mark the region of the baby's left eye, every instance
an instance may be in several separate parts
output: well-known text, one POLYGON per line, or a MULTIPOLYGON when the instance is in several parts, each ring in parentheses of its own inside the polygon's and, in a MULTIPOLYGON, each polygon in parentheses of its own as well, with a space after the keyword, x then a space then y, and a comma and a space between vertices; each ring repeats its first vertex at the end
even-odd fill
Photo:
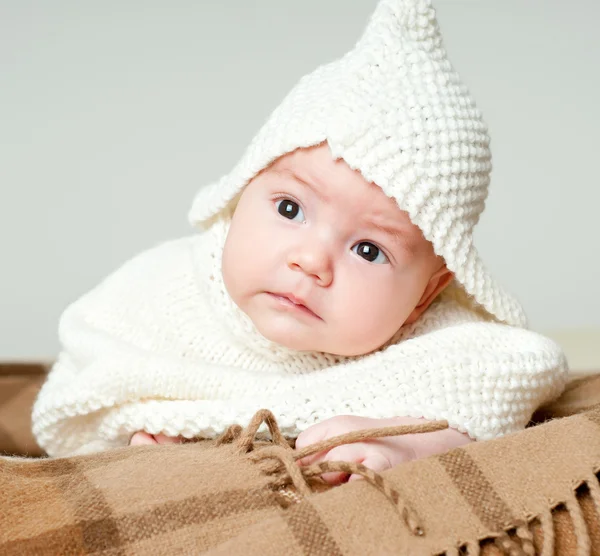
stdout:
POLYGON ((361 257, 370 262, 377 264, 385 264, 389 263, 389 260, 383 251, 378 247, 374 244, 370 242, 359 242, 352 247, 352 251, 361 257))
POLYGON ((286 218, 290 220, 304 221, 305 217, 303 212, 299 205, 294 200, 283 198, 276 201, 276 208, 279 214, 286 218))

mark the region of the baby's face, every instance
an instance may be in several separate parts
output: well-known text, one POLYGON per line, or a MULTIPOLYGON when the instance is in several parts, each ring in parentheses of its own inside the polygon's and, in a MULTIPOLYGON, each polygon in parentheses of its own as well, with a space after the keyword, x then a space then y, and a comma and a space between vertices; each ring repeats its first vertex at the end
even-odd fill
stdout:
POLYGON ((326 144, 308 149, 300 149, 282 157, 253 179, 244 190, 234 213, 223 256, 223 276, 228 293, 241 310, 249 316, 260 333, 268 339, 292 349, 318 351, 347 356, 366 354, 385 344, 406 321, 414 321, 451 277, 431 245, 403 211, 375 185, 368 182, 342 160, 334 161, 326 144))

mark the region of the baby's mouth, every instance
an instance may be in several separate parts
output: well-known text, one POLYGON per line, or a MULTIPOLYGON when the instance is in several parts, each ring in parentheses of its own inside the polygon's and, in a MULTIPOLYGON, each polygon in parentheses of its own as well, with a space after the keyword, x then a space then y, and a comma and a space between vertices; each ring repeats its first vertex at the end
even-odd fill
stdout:
POLYGON ((299 311, 303 313, 314 317, 320 320, 323 320, 307 306, 303 300, 297 297, 290 293, 280 293, 266 292, 268 295, 280 303, 284 306, 289 308, 293 310, 299 311))

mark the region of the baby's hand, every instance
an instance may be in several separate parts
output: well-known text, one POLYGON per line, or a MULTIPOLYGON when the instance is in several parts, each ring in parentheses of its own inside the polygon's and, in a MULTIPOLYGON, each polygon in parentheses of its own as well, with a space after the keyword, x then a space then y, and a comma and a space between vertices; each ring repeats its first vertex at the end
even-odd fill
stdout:
POLYGON ((179 444, 183 442, 183 437, 169 437, 163 434, 159 434, 153 435, 148 433, 144 431, 141 431, 134 434, 131 438, 129 442, 130 446, 146 445, 171 444, 179 444))
MULTIPOLYGON (((378 473, 402 463, 445 452, 451 449, 468 443, 472 441, 468 436, 453 429, 446 429, 440 431, 374 439, 340 446, 302 459, 298 464, 303 465, 326 461, 347 461, 360 463, 378 473)), ((301 449, 311 444, 339 435, 359 430, 374 428, 425 423, 427 420, 407 417, 397 417, 386 419, 378 419, 350 416, 336 416, 308 428, 299 435, 296 442, 296 448, 301 449)), ((323 479, 330 484, 338 484, 350 480, 359 479, 359 475, 348 476, 343 473, 323 473, 323 479)))

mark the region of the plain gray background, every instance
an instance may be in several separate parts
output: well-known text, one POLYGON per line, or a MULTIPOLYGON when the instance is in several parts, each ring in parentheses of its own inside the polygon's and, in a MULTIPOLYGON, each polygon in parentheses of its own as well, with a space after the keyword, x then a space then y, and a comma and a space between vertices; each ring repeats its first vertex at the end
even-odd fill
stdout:
MULTIPOLYGON (((256 0, 102 1, 0 1, 0 358, 54 357, 58 349, 57 320, 64 307, 137 252, 166 239, 192 233, 185 218, 196 189, 229 171, 258 128, 300 76, 352 48, 377 1, 371 0, 256 0)), ((482 256, 499 280, 524 303, 534 329, 547 332, 600 330, 600 301, 595 289, 600 278, 598 206, 600 199, 598 177, 600 54, 600 1, 587 0, 438 0, 436 7, 450 58, 472 91, 491 129, 494 166, 490 199, 476 236, 482 256)))

